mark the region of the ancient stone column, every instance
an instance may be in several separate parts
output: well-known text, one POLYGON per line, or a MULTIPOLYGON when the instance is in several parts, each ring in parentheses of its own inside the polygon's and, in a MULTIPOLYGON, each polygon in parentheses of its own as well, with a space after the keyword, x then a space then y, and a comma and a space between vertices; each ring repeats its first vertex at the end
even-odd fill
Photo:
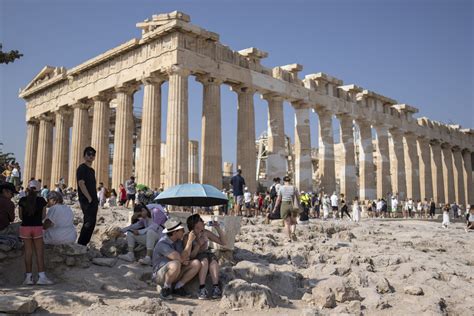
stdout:
POLYGON ((317 110, 319 121, 319 146, 318 150, 319 154, 319 165, 320 189, 322 190, 330 195, 335 191, 335 171, 334 148, 334 144, 332 122, 332 113, 324 110, 317 110))
POLYGON ((429 201, 433 196, 433 183, 431 163, 431 153, 429 140, 420 136, 418 139, 419 167, 420 179, 420 195, 422 200, 426 199, 429 201))
POLYGON ((295 110, 295 143, 294 147, 295 161, 295 176, 294 183, 300 192, 303 191, 307 192, 312 191, 312 172, 311 151, 310 126, 309 109, 305 105, 292 103, 295 110))
POLYGON ((172 66, 167 70, 169 77, 169 89, 168 98, 167 121, 166 148, 167 155, 165 160, 166 166, 165 168, 166 178, 165 186, 168 188, 188 181, 188 161, 189 157, 188 152, 189 141, 188 126, 188 77, 190 73, 188 70, 176 66, 172 66))
POLYGON ((453 159, 452 154, 451 145, 447 143, 443 143, 441 146, 442 150, 443 173, 444 181, 445 203, 451 203, 455 202, 454 178, 453 169, 453 159))
POLYGON ((441 203, 445 203, 445 193, 444 189, 445 183, 444 178, 442 157, 441 144, 437 140, 432 140, 430 144, 431 144, 431 166, 433 185, 433 199, 437 204, 441 203))
POLYGON ((376 198, 375 179, 374 175, 373 152, 372 136, 371 127, 370 123, 362 120, 358 120, 359 131, 360 135, 359 144, 359 180, 360 200, 371 200, 376 198))
POLYGON ((374 127, 376 131, 377 137, 377 144, 376 148, 377 152, 377 171, 376 176, 377 198, 387 198, 388 193, 391 193, 391 185, 390 162, 389 146, 388 137, 388 130, 387 126, 383 125, 375 125, 374 127))
POLYGON ((114 150, 112 166, 112 189, 118 189, 120 184, 125 182, 132 175, 133 153, 133 131, 134 127, 133 112, 133 96, 138 87, 135 86, 124 86, 115 88, 116 94, 116 99, 117 103, 116 110, 115 133, 114 138, 114 150))
POLYGON ((201 183, 212 185, 219 189, 222 188, 222 151, 221 128, 221 102, 220 87, 221 81, 215 78, 208 76, 201 76, 196 79, 203 84, 202 124, 201 137, 201 183))
POLYGON ((465 150, 462 152, 463 162, 463 167, 465 195, 465 205, 471 204, 470 205, 474 204, 474 185, 472 175, 472 162, 471 153, 469 150, 465 150))
POLYGON ((188 153, 189 151, 188 170, 188 182, 191 183, 199 183, 199 148, 198 141, 193 140, 189 140, 189 145, 188 153))
POLYGON ((96 179, 98 185, 101 181, 106 188, 110 188, 109 179, 109 145, 110 123, 110 112, 109 103, 110 99, 104 96, 97 96, 93 98, 94 103, 93 110, 93 117, 91 139, 91 145, 96 151, 96 156, 92 166, 95 171, 96 179))
POLYGON ((463 158, 462 153, 460 148, 456 146, 457 147, 453 147, 453 167, 454 183, 455 199, 456 203, 460 204, 464 204, 466 199, 465 194, 464 181, 463 162, 463 158))
POLYGON ((77 168, 83 161, 83 150, 90 144, 87 144, 87 138, 88 130, 90 130, 89 122, 89 118, 88 111, 89 105, 84 103, 78 103, 73 106, 73 118, 71 140, 69 162, 69 167, 68 186, 72 187, 77 189, 76 172, 77 168))
POLYGON ((140 156, 137 162, 137 181, 148 186, 153 189, 160 187, 161 181, 161 151, 160 147, 161 143, 161 86, 165 78, 157 77, 150 77, 142 80, 144 87, 143 105, 141 129, 140 144, 140 156))
POLYGON ((52 165, 51 178, 51 186, 59 182, 60 178, 64 178, 64 183, 68 183, 69 142, 70 117, 71 111, 64 107, 55 112, 55 131, 53 151, 52 165))
POLYGON ((37 150, 38 146, 39 123, 37 119, 33 118, 27 122, 27 133, 25 151, 25 157, 23 171, 22 173, 23 177, 23 185, 26 186, 31 177, 36 177, 37 150))
POLYGON ((398 194, 398 199, 406 199, 406 187, 405 166, 404 151, 403 136, 402 132, 398 130, 392 129, 390 132, 392 141, 390 149, 391 172, 392 194, 398 194))
POLYGON ((270 187, 274 178, 278 177, 282 178, 286 174, 287 170, 285 143, 284 121, 283 102, 283 98, 275 95, 269 95, 267 94, 262 97, 267 100, 268 104, 267 135, 268 133, 266 171, 267 177, 267 187, 270 187))
POLYGON ((352 201, 357 194, 357 183, 355 163, 354 137, 353 126, 353 118, 348 115, 337 115, 340 123, 340 140, 342 148, 341 155, 342 155, 341 164, 341 171, 340 175, 341 179, 340 183, 341 193, 345 194, 346 201, 352 201))
POLYGON ((407 198, 411 198, 416 202, 420 197, 420 186, 419 163, 419 158, 417 150, 417 144, 416 135, 409 133, 404 134, 405 142, 405 162, 406 168, 405 168, 407 187, 407 198))
POLYGON ((256 158, 255 135, 255 125, 254 102, 253 100, 254 90, 244 87, 239 86, 232 89, 238 94, 237 125, 237 168, 242 170, 242 175, 250 192, 255 193, 257 188, 256 175, 256 158))
POLYGON ((38 146, 38 150, 36 166, 36 178, 42 180, 42 186, 47 185, 49 189, 51 186, 51 172, 53 141, 53 117, 49 115, 41 115, 39 118, 40 122, 39 127, 38 146))

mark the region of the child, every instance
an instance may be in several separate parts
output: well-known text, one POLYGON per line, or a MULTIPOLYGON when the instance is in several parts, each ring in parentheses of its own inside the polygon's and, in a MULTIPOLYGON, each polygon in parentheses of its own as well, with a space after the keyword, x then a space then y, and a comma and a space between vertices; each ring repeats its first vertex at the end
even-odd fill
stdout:
POLYGON ((467 215, 466 213, 467 222, 467 226, 465 230, 467 232, 469 232, 469 230, 474 230, 474 205, 471 205, 470 207, 470 211, 467 215))
POLYGON ((443 208, 443 216, 442 227, 444 228, 448 228, 448 226, 450 223, 450 219, 449 214, 450 210, 450 206, 449 204, 445 204, 445 206, 443 208))
POLYGON ((24 242, 25 265, 26 275, 23 284, 26 285, 34 285, 35 283, 32 274, 32 268, 33 248, 35 251, 39 278, 36 284, 41 285, 50 285, 54 283, 46 277, 44 265, 43 232, 43 222, 42 222, 46 215, 46 207, 47 203, 45 199, 38 195, 34 181, 29 183, 27 196, 20 199, 19 204, 19 217, 22 221, 19 233, 24 242))

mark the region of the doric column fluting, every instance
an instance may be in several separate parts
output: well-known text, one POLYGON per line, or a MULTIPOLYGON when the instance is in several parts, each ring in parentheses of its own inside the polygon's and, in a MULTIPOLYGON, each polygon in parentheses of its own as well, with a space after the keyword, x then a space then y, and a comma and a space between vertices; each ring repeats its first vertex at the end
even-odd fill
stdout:
POLYGON ((407 198, 411 198, 416 202, 420 197, 420 185, 419 162, 419 158, 417 148, 417 143, 416 136, 411 133, 407 133, 404 135, 405 143, 405 162, 406 168, 405 168, 407 187, 407 198))
POLYGON ((444 192, 445 198, 444 203, 451 203, 455 202, 454 178, 453 169, 453 160, 452 149, 451 145, 447 143, 443 143, 442 146, 443 175, 445 183, 444 184, 444 192))
POLYGON ((71 141, 69 161, 69 167, 68 186, 72 187, 77 189, 76 172, 78 166, 82 163, 83 159, 83 151, 88 145, 87 141, 88 135, 90 129, 89 122, 89 116, 88 112, 89 104, 82 103, 78 103, 73 106, 73 121, 72 126, 71 141))
POLYGON ((62 178, 64 179, 64 183, 68 183, 68 173, 69 151, 69 132, 71 120, 70 121, 71 110, 64 107, 55 112, 55 131, 52 162, 51 181, 52 185, 58 182, 62 178))
POLYGON ((439 141, 433 140, 430 142, 431 148, 431 167, 433 186, 433 198, 436 203, 445 203, 445 193, 444 189, 445 183, 444 179, 443 164, 441 145, 439 141))
POLYGON ((460 148, 456 146, 457 147, 453 147, 453 167, 454 183, 455 199, 456 203, 461 204, 465 203, 466 197, 465 199, 464 179, 463 164, 463 160, 462 153, 460 148))
MULTIPOLYGON (((189 147, 188 151, 189 155, 188 166, 188 182, 191 183, 199 183, 199 146, 198 141, 193 140, 189 140, 189 147)), ((208 184, 210 183, 205 183, 208 184)))
POLYGON ((372 200, 376 198, 375 179, 374 175, 373 152, 372 135, 371 126, 369 122, 358 120, 357 123, 359 127, 359 132, 360 136, 359 141, 359 182, 360 200, 372 200))
POLYGON ((403 133, 398 130, 393 129, 390 130, 391 138, 390 154, 391 168, 391 173, 392 193, 397 194, 399 199, 406 199, 406 188, 405 165, 403 137, 403 133))
POLYGON ((25 157, 23 171, 23 185, 26 186, 31 177, 36 177, 37 150, 38 146, 39 127, 39 123, 37 119, 30 119, 27 123, 27 133, 25 151, 25 157))
POLYGON ((332 194, 335 189, 335 170, 334 143, 332 121, 332 113, 321 109, 317 109, 319 121, 319 133, 318 145, 319 163, 320 189, 329 194, 332 194))
POLYGON ((310 116, 309 118, 310 113, 309 108, 305 105, 296 103, 292 103, 295 110, 295 143, 294 147, 295 161, 295 184, 299 191, 312 191, 312 173, 311 150, 311 143, 310 116))
POLYGON ((340 191, 345 195, 347 201, 352 201, 357 194, 358 196, 357 187, 357 183, 355 161, 354 139, 353 118, 346 114, 336 115, 340 123, 340 129, 341 155, 340 191))
POLYGON ((236 158, 237 168, 242 170, 242 175, 250 192, 256 192, 257 187, 256 176, 256 159, 255 136, 255 123, 254 102, 253 97, 255 91, 251 88, 240 86, 235 86, 231 89, 236 92, 238 96, 237 119, 237 156, 236 158))
POLYGON ((52 159, 53 139, 53 117, 48 114, 44 114, 39 117, 40 122, 39 127, 38 146, 38 150, 36 166, 36 178, 42 180, 42 185, 47 185, 49 189, 51 186, 51 163, 52 159))
POLYGON ((188 159, 189 161, 188 148, 189 135, 188 128, 188 77, 190 73, 188 70, 175 66, 168 68, 167 70, 169 77, 168 107, 167 112, 167 122, 166 149, 167 155, 165 160, 166 168, 165 166, 166 180, 165 184, 167 188, 184 183, 188 182, 188 159))
POLYGON ((388 132, 388 127, 384 125, 375 125, 374 127, 376 131, 377 137, 376 147, 377 153, 377 169, 376 178, 377 198, 386 198, 391 191, 390 159, 389 149, 388 132))
POLYGON ((468 150, 464 150, 462 151, 463 163, 463 167, 465 196, 465 205, 469 205, 467 204, 473 205, 474 203, 474 185, 472 175, 472 161, 471 152, 468 150))
POLYGON ((267 135, 268 133, 267 152, 266 172, 267 176, 267 186, 270 187, 274 178, 281 177, 287 173, 287 165, 285 145, 284 119, 283 102, 283 98, 275 95, 264 95, 263 98, 267 100, 268 104, 267 135))
POLYGON ((165 79, 161 77, 154 76, 146 78, 142 80, 144 88, 143 105, 140 142, 140 157, 137 163, 137 181, 148 186, 153 189, 161 186, 161 134, 161 126, 162 122, 161 115, 161 86, 165 79))
POLYGON ((420 196, 422 200, 426 199, 428 200, 434 197, 433 192, 433 183, 431 163, 431 156, 430 143, 428 139, 421 137, 417 139, 418 143, 419 161, 420 183, 420 196))
POLYGON ((91 133, 91 145, 96 151, 96 157, 92 165, 92 166, 95 171, 97 183, 103 183, 105 187, 109 188, 109 145, 110 123, 110 111, 109 104, 110 98, 101 95, 93 98, 94 103, 93 108, 92 135, 91 133))
POLYGON ((197 77, 197 81, 201 82, 203 86, 202 120, 201 137, 201 164, 200 169, 201 179, 201 183, 212 185, 220 189, 222 186, 222 149, 221 126, 221 97, 220 86, 223 81, 207 75, 197 77))
POLYGON ((133 132, 134 128, 133 109, 133 96, 139 87, 135 85, 116 87, 116 100, 117 104, 116 109, 116 115, 114 141, 114 150, 112 168, 112 188, 118 189, 120 184, 127 180, 132 175, 133 159, 133 132))

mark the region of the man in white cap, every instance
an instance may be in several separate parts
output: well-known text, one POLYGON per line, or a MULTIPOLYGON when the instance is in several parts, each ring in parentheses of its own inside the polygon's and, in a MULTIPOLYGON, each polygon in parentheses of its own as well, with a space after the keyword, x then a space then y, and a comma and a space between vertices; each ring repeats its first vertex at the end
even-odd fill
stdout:
POLYGON ((184 227, 181 222, 174 219, 169 219, 164 225, 163 236, 155 246, 152 257, 153 273, 153 278, 158 284, 163 285, 160 294, 160 298, 167 300, 173 299, 172 293, 178 296, 189 297, 190 295, 184 289, 184 285, 192 279, 199 271, 201 267, 200 261, 196 259, 189 260, 193 242, 197 236, 192 232, 190 232, 185 246, 182 241, 184 234, 184 227))

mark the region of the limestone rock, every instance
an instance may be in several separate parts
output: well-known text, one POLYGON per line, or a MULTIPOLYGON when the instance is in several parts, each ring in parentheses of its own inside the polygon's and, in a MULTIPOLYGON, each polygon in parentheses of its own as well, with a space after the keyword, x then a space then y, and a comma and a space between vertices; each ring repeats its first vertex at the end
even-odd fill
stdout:
POLYGON ((293 299, 300 299, 303 293, 297 290, 298 289, 303 287, 303 276, 297 272, 283 271, 277 271, 274 267, 265 265, 261 263, 246 261, 242 261, 233 267, 236 278, 243 279, 247 281, 266 285, 280 295, 286 296, 293 299))
POLYGON ((72 244, 57 245, 53 247, 53 250, 56 251, 61 254, 71 256, 76 256, 83 255, 87 253, 87 247, 79 244, 71 243, 72 244))
POLYGON ((423 289, 421 287, 413 286, 408 286, 404 288, 404 291, 406 294, 418 296, 420 295, 424 295, 423 289))
POLYGON ((275 293, 267 286, 254 283, 249 283, 241 279, 237 279, 230 282, 224 289, 220 305, 224 308, 251 308, 266 309, 276 307, 283 304, 283 301, 281 297, 275 293))
POLYGON ((176 315, 176 313, 172 312, 170 308, 163 303, 160 299, 156 298, 141 297, 133 300, 127 300, 119 304, 121 305, 119 306, 130 311, 134 311, 141 312, 148 314, 161 315, 176 315))
POLYGON ((386 278, 380 278, 377 283, 376 285, 376 289, 377 293, 381 294, 390 293, 394 292, 394 289, 386 278))
POLYGON ((335 294, 332 289, 323 288, 319 287, 321 288, 315 287, 317 288, 313 288, 312 293, 313 301, 315 305, 321 308, 332 308, 336 307, 336 301, 335 294))
POLYGON ((31 298, 16 296, 1 295, 0 298, 0 312, 11 314, 31 314, 37 309, 38 305, 37 301, 31 298))
POLYGON ((93 258, 92 261, 92 263, 97 265, 102 266, 112 267, 116 264, 117 260, 116 258, 93 258))
POLYGON ((351 287, 348 282, 346 282, 344 278, 340 277, 331 277, 330 279, 324 280, 317 284, 315 288, 313 288, 313 297, 317 297, 324 296, 326 292, 326 298, 328 293, 334 293, 336 302, 343 302, 356 300, 360 301, 362 298, 357 290, 351 287))

